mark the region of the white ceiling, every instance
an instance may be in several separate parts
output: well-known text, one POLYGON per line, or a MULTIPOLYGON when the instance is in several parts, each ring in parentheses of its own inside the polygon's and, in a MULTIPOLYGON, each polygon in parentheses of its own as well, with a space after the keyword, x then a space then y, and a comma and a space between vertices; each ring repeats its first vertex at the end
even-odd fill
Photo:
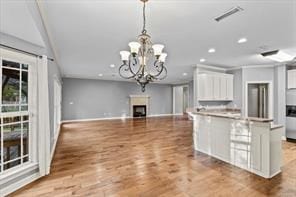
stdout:
POLYGON ((39 46, 44 47, 44 43, 33 18, 24 0, 0 0, 0 32, 11 35, 18 38, 29 42, 39 46))
MULTIPOLYGON (((230 67, 249 65, 268 64, 274 64, 257 54, 263 52, 262 47, 266 50, 281 49, 296 56, 296 0, 259 0, 255 1, 225 0, 208 1, 202 0, 149 0, 147 7, 147 29, 154 43, 162 43, 166 46, 165 50, 168 54, 167 62, 168 76, 164 83, 180 83, 192 79, 193 66, 198 63, 201 57, 207 60, 204 64, 213 66, 230 67), (217 23, 214 18, 235 6, 240 6, 245 10, 217 23), (248 43, 238 44, 237 40, 242 37, 247 37, 248 43), (212 47, 216 48, 216 53, 210 55, 207 51, 212 47), (186 76, 182 76, 184 72, 190 73, 186 76)), ((113 72, 117 74, 120 61, 119 50, 128 49, 127 43, 136 39, 142 28, 142 3, 138 0, 42 0, 42 4, 48 30, 55 47, 64 76, 84 78, 97 78, 119 80, 118 76, 112 76, 113 72), (110 68, 109 64, 115 64, 116 68, 110 68), (103 73, 104 77, 98 77, 98 73, 103 73)), ((34 35, 31 41, 38 44, 39 37, 34 35)))

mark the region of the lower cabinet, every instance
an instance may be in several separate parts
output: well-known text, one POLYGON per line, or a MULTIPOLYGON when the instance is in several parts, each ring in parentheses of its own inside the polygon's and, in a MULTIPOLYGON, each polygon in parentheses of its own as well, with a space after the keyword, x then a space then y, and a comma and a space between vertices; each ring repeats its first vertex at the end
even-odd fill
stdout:
POLYGON ((280 173, 282 153, 281 142, 281 136, 283 132, 283 126, 276 129, 271 129, 271 126, 269 122, 251 122, 243 120, 239 120, 228 118, 223 118, 212 116, 205 116, 201 115, 194 119, 194 144, 195 149, 202 152, 234 165, 240 167, 265 178, 269 178, 279 173, 280 173))
POLYGON ((221 119, 213 117, 214 121, 213 119, 214 124, 211 125, 211 145, 212 155, 225 161, 229 161, 230 159, 230 146, 226 146, 230 144, 230 125, 228 121, 224 121, 221 119))

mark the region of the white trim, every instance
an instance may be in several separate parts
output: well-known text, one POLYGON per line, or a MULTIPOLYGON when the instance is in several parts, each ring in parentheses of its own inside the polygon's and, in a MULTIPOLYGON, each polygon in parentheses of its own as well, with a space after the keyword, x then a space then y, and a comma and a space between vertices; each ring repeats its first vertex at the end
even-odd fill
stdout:
POLYGON ((185 114, 181 113, 174 113, 173 116, 183 116, 185 114))
POLYGON ((204 65, 200 64, 196 64, 197 69, 198 68, 211 69, 215 70, 224 71, 224 72, 228 70, 225 68, 223 68, 215 66, 204 65))
POLYGON ((52 162, 56 147, 60 132, 61 128, 61 124, 60 122, 58 130, 56 131, 58 132, 55 132, 54 140, 50 155, 51 159, 50 160, 50 164, 52 162))
POLYGON ((19 181, 13 184, 12 184, 5 188, 1 191, 1 195, 5 196, 17 190, 34 181, 40 178, 41 177, 39 173, 38 172, 34 174, 23 179, 22 179, 19 181))
POLYGON ((148 118, 151 117, 157 117, 170 116, 174 116, 174 114, 151 114, 153 115, 149 115, 148 118))
POLYGON ((38 132, 38 146, 39 152, 38 150, 39 165, 40 175, 43 176, 49 174, 50 164, 50 130, 49 121, 50 123, 49 114, 49 106, 48 83, 48 72, 47 57, 42 55, 42 59, 39 60, 38 69, 37 67, 38 77, 38 132))
POLYGON ((265 64, 267 65, 251 65, 243 66, 240 68, 246 69, 251 68, 249 69, 256 68, 266 68, 275 67, 275 65, 265 64))
MULTIPOLYGON (((133 117, 127 116, 124 116, 120 117, 110 117, 100 118, 84 119, 67 120, 63 120, 62 123, 65 123, 80 122, 97 121, 104 120, 111 120, 128 119, 133 119, 133 117)), ((147 118, 152 117, 170 116, 180 115, 184 115, 182 114, 155 114, 147 116, 147 118)))
POLYGON ((267 68, 271 67, 269 68, 281 66, 285 65, 285 63, 274 63, 276 64, 272 64, 256 65, 248 65, 235 67, 227 68, 226 71, 238 70, 241 69, 256 68, 267 68))
POLYGON ((271 81, 246 81, 245 84, 245 95, 244 99, 245 105, 245 117, 248 117, 248 85, 251 84, 268 84, 268 115, 269 119, 273 119, 274 111, 274 99, 273 86, 273 82, 271 81))
POLYGON ((21 166, 17 166, 7 170, 2 173, 4 174, 1 174, 0 185, 4 184, 9 181, 15 179, 15 178, 23 175, 33 170, 38 168, 38 163, 26 163, 21 166))

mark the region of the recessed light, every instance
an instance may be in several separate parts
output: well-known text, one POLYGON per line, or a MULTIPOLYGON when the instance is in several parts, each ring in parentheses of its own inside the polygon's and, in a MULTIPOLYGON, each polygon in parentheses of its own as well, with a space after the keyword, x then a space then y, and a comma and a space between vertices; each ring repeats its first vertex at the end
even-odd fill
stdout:
POLYGON ((183 76, 187 76, 188 74, 187 73, 183 73, 183 76))
POLYGON ((247 42, 247 38, 240 38, 238 41, 238 43, 243 43, 247 42))
POLYGON ((110 67, 113 68, 116 66, 113 64, 111 64, 110 67))
POLYGON ((210 53, 214 53, 216 51, 215 48, 211 48, 207 51, 210 53))
POLYGON ((201 61, 199 62, 203 62, 207 61, 203 58, 199 60, 201 61))
POLYGON ((104 75, 100 73, 100 74, 97 75, 100 77, 102 77, 104 75))

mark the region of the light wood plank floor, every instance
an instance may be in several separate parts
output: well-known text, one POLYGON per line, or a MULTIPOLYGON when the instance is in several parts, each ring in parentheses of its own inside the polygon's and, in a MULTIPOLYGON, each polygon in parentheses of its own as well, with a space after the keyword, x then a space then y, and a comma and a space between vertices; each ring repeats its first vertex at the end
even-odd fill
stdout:
POLYGON ((48 196, 52 197, 65 196, 133 196, 152 197, 161 196, 165 197, 180 196, 257 196, 273 196, 296 197, 296 143, 283 142, 284 156, 284 163, 283 172, 272 179, 267 180, 198 152, 194 152, 192 144, 192 122, 185 117, 163 117, 161 118, 153 118, 129 120, 117 120, 69 123, 63 125, 52 165, 51 174, 10 195, 13 196, 48 196))

